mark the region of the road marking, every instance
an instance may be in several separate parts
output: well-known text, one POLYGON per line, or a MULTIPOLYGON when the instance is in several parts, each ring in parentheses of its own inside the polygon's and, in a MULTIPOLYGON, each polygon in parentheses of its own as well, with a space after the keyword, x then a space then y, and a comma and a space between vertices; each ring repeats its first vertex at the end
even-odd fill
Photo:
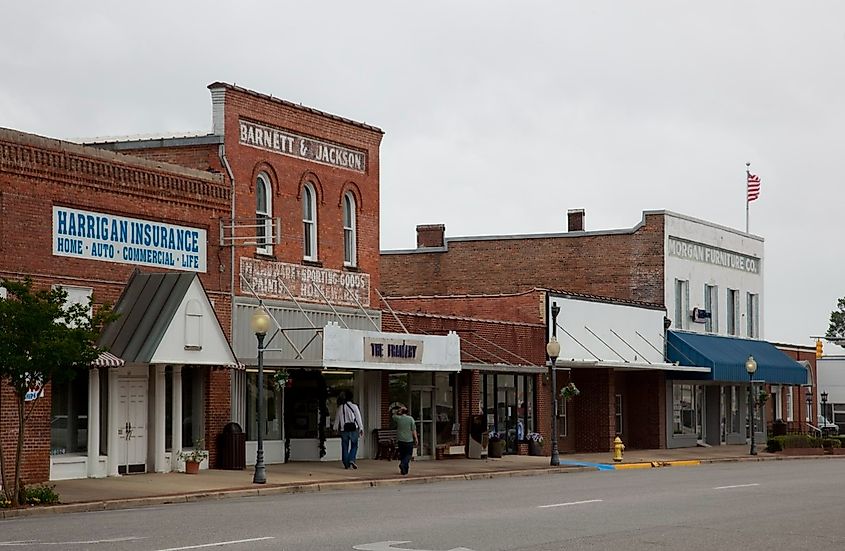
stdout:
POLYGON ((188 546, 168 548, 157 550, 158 551, 180 551, 184 550, 205 548, 239 544, 276 539, 273 537, 261 537, 255 538, 228 541, 203 544, 188 546))
POLYGON ((749 484, 734 485, 715 487, 711 489, 717 490, 726 489, 740 488, 749 487, 759 486, 761 484, 757 483, 753 483, 749 484))
MULTIPOLYGON (((410 543, 412 541, 384 541, 378 542, 353 546, 353 549, 360 551, 429 551, 427 550, 393 547, 394 544, 399 545, 410 543)), ((472 551, 474 550, 464 547, 456 547, 447 551, 472 551)))
POLYGON ((574 505, 593 503, 601 502, 604 500, 598 499, 588 500, 571 502, 555 504, 546 505, 538 506, 538 508, 550 508, 567 506, 574 505))
POLYGON ((145 539, 144 537, 123 537, 117 538, 99 540, 79 541, 53 542, 39 542, 34 540, 26 541, 20 541, 0 542, 0 546, 17 546, 50 545, 60 545, 64 546, 71 545, 88 545, 134 541, 145 539))

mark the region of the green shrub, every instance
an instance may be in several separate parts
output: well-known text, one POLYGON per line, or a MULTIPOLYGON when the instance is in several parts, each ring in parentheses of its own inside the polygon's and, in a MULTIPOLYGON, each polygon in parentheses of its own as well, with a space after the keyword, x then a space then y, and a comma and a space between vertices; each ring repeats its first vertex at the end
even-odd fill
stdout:
POLYGON ((24 494, 25 500, 21 500, 24 502, 31 505, 47 505, 58 504, 60 501, 59 495, 55 491, 55 485, 42 484, 37 486, 29 486, 24 489, 24 494))
POLYGON ((841 441, 837 438, 825 438, 821 441, 824 448, 840 448, 842 445, 841 441))
POLYGON ((776 439, 782 440, 782 449, 789 448, 817 448, 822 447, 822 442, 820 438, 807 435, 797 434, 792 434, 788 435, 776 437, 774 438, 776 439))
POLYGON ((767 452, 772 453, 779 452, 783 450, 783 436, 779 436, 777 437, 772 437, 768 438, 767 443, 767 452))

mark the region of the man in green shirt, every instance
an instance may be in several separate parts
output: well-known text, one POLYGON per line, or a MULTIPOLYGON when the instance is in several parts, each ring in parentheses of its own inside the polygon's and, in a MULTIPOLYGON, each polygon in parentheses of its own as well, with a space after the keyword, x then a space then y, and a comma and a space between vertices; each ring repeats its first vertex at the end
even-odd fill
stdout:
POLYGON ((409 465, 413 452, 414 447, 418 445, 418 439, 415 421, 408 413, 408 409, 400 403, 395 410, 392 418, 396 426, 397 434, 397 444, 400 457, 400 462, 399 466, 401 475, 407 475, 409 470, 409 465))

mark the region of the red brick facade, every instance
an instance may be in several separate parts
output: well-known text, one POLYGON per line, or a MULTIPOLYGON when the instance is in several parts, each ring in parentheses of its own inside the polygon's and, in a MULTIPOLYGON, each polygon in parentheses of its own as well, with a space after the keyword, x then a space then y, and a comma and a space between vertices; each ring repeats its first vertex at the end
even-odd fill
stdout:
POLYGON ((664 241, 664 214, 645 214, 643 223, 627 232, 581 232, 508 238, 460 238, 446 241, 446 251, 420 249, 412 253, 400 254, 390 253, 382 254, 382 293, 387 296, 446 295, 472 295, 522 292, 538 287, 663 305, 664 241))
MULTIPOLYGON (((572 212, 570 233, 550 235, 445 239, 442 226, 418 226, 418 250, 411 252, 387 252, 382 254, 382 289, 392 308, 412 312, 462 316, 546 325, 547 288, 637 303, 664 304, 664 215, 646 213, 642 223, 628 231, 583 233, 583 213, 572 212)), ((581 390, 582 395, 565 404, 559 400, 559 409, 566 407, 566 427, 560 427, 559 446, 562 452, 607 452, 617 434, 616 396, 621 394, 623 427, 620 432, 627 446, 634 448, 665 448, 665 377, 659 372, 615 372, 610 369, 574 368, 569 372, 558 370, 558 391, 571 381, 581 390)), ((552 408, 550 397, 546 392, 538 392, 538 422, 544 434, 550 433, 548 426, 552 408)), ((545 361, 545 329, 531 341, 531 357, 540 364, 545 361)))
MULTIPOLYGON (((54 256, 52 244, 52 206, 61 206, 205 229, 208 235, 207 271, 199 275, 214 304, 225 331, 229 325, 228 269, 215 236, 219 233, 219 220, 228 213, 230 190, 220 176, 8 130, 0 130, 0 277, 15 279, 31 278, 39 289, 55 285, 90 287, 96 302, 116 302, 135 267, 131 264, 54 256)), ((29 483, 47 480, 50 467, 50 391, 28 423, 24 467, 25 480, 29 483)), ((15 434, 14 417, 7 408, 12 404, 11 397, 4 391, 1 426, 6 454, 11 452, 6 440, 15 434)), ((226 381, 215 382, 228 391, 228 372, 219 372, 226 381)), ((219 420, 212 418, 207 425, 209 431, 219 424, 219 420)), ((208 437, 209 446, 214 454, 215 439, 208 437)))
MULTIPOLYGON (((49 478, 50 466, 50 417, 51 390, 49 384, 45 389, 44 396, 38 400, 25 427, 23 457, 21 465, 21 479, 24 486, 45 481, 49 478)), ((17 397, 7 384, 0 383, 0 433, 5 461, 6 481, 0 480, 0 486, 8 487, 12 485, 14 478, 14 462, 18 433, 17 397)))

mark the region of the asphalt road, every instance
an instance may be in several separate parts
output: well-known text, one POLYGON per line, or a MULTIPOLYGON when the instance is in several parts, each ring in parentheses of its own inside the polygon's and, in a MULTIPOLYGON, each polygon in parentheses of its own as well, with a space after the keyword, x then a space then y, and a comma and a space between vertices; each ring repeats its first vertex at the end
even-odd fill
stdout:
POLYGON ((266 550, 338 550, 383 551, 389 549, 426 550, 627 550, 817 549, 832 550, 845 548, 845 459, 737 463, 608 472, 592 472, 399 486, 373 489, 224 500, 120 511, 71 514, 0 521, 0 549, 76 549, 146 551, 209 549, 225 551, 266 550))

